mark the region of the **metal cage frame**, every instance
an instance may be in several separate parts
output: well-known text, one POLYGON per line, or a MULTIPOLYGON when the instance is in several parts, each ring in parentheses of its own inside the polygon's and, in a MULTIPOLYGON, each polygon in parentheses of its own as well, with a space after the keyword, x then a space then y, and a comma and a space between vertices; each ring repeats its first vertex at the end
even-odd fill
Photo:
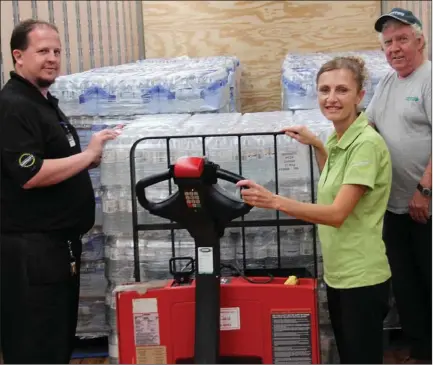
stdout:
MULTIPOLYGON (((254 275, 267 274, 269 271, 276 270, 276 276, 286 276, 282 272, 286 269, 281 266, 281 246, 280 227, 295 226, 312 226, 314 270, 313 277, 318 279, 318 266, 317 243, 316 233, 317 229, 316 224, 293 218, 280 218, 280 212, 276 210, 276 219, 266 219, 246 220, 244 215, 239 221, 232 221, 225 227, 230 228, 241 228, 243 256, 242 255, 243 271, 247 276, 247 271, 254 275), (276 227, 277 235, 277 259, 278 265, 277 269, 272 269, 260 268, 251 270, 246 268, 246 246, 245 229, 250 227, 276 227)), ((144 137, 135 141, 131 147, 129 156, 130 160, 131 196, 132 212, 132 223, 134 262, 134 276, 137 283, 141 281, 140 273, 139 248, 139 232, 151 230, 171 230, 172 252, 172 256, 175 257, 175 251, 174 230, 183 228, 178 224, 173 222, 167 223, 158 223, 138 224, 138 205, 135 187, 137 182, 136 175, 135 151, 138 145, 144 141, 153 140, 165 140, 166 144, 167 162, 167 167, 171 167, 170 160, 170 141, 176 139, 184 139, 201 138, 202 142, 202 150, 203 156, 206 156, 206 138, 219 138, 236 137, 238 141, 238 159, 239 173, 242 177, 242 145, 241 143, 242 137, 261 136, 273 136, 274 151, 275 194, 279 194, 278 158, 277 136, 284 135, 284 132, 255 132, 249 133, 209 134, 157 136, 144 137)), ((312 146, 309 146, 310 179, 311 203, 315 203, 314 168, 314 159, 312 146)), ((169 194, 172 195, 172 178, 169 181, 169 194)))

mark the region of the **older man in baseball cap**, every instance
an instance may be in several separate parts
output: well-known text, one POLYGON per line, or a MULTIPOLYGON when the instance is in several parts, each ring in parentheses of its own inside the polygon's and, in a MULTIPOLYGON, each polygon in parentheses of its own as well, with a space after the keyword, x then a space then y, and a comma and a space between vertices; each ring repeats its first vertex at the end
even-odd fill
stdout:
POLYGON ((410 11, 405 9, 399 8, 393 8, 390 13, 385 14, 379 17, 375 24, 375 30, 378 32, 382 32, 382 28, 385 23, 386 22, 391 19, 394 19, 402 23, 409 25, 413 25, 415 24, 422 28, 422 25, 419 19, 410 11))
POLYGON ((384 138, 390 151, 393 167, 392 189, 384 222, 384 238, 392 274, 392 283, 401 325, 403 330, 411 342, 409 363, 432 363, 432 225, 431 210, 432 188, 431 152, 432 138, 432 95, 431 62, 424 55, 425 43, 421 22, 411 11, 400 8, 394 8, 387 14, 382 15, 374 24, 387 60, 393 70, 379 82, 373 98, 366 111, 370 121, 384 138))

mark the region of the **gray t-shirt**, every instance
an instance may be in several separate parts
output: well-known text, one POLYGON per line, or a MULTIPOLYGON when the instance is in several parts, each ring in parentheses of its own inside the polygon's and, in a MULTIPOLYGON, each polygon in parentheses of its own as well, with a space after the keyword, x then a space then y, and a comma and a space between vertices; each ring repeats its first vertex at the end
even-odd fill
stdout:
POLYGON ((431 61, 425 61, 419 68, 406 78, 400 79, 395 71, 388 73, 378 84, 373 98, 366 111, 369 121, 375 124, 378 131, 384 139, 389 149, 393 166, 392 173, 392 184, 388 208, 392 212, 398 214, 408 213, 409 204, 423 175, 431 156, 432 138, 432 94, 431 61))

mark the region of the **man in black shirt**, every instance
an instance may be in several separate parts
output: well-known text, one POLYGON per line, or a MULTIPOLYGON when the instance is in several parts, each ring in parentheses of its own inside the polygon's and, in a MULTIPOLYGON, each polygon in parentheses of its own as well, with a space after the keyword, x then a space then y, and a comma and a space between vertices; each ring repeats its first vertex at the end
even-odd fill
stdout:
POLYGON ((79 139, 75 130, 58 106, 58 101, 47 91, 58 75, 60 68, 61 42, 55 25, 35 20, 27 20, 16 26, 11 37, 11 49, 15 70, 0 93, 1 189, 1 243, 0 247, 1 289, 1 346, 5 363, 69 363, 72 352, 78 314, 80 257, 82 248, 81 236, 94 225, 95 201, 88 169, 99 164, 104 143, 116 137, 117 131, 105 130, 94 134, 86 150, 81 152, 79 139))

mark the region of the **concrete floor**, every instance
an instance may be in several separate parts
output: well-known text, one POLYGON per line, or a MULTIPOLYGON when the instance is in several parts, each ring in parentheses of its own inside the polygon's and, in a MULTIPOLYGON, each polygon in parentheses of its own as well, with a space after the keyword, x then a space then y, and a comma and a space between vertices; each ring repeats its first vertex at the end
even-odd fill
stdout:
MULTIPOLYGON (((386 352, 384 358, 384 364, 402 364, 407 355, 407 351, 403 349, 394 349, 396 350, 391 350, 386 352)), ((76 359, 72 361, 71 360, 71 364, 109 364, 109 362, 108 358, 89 358, 85 359, 76 359)))

